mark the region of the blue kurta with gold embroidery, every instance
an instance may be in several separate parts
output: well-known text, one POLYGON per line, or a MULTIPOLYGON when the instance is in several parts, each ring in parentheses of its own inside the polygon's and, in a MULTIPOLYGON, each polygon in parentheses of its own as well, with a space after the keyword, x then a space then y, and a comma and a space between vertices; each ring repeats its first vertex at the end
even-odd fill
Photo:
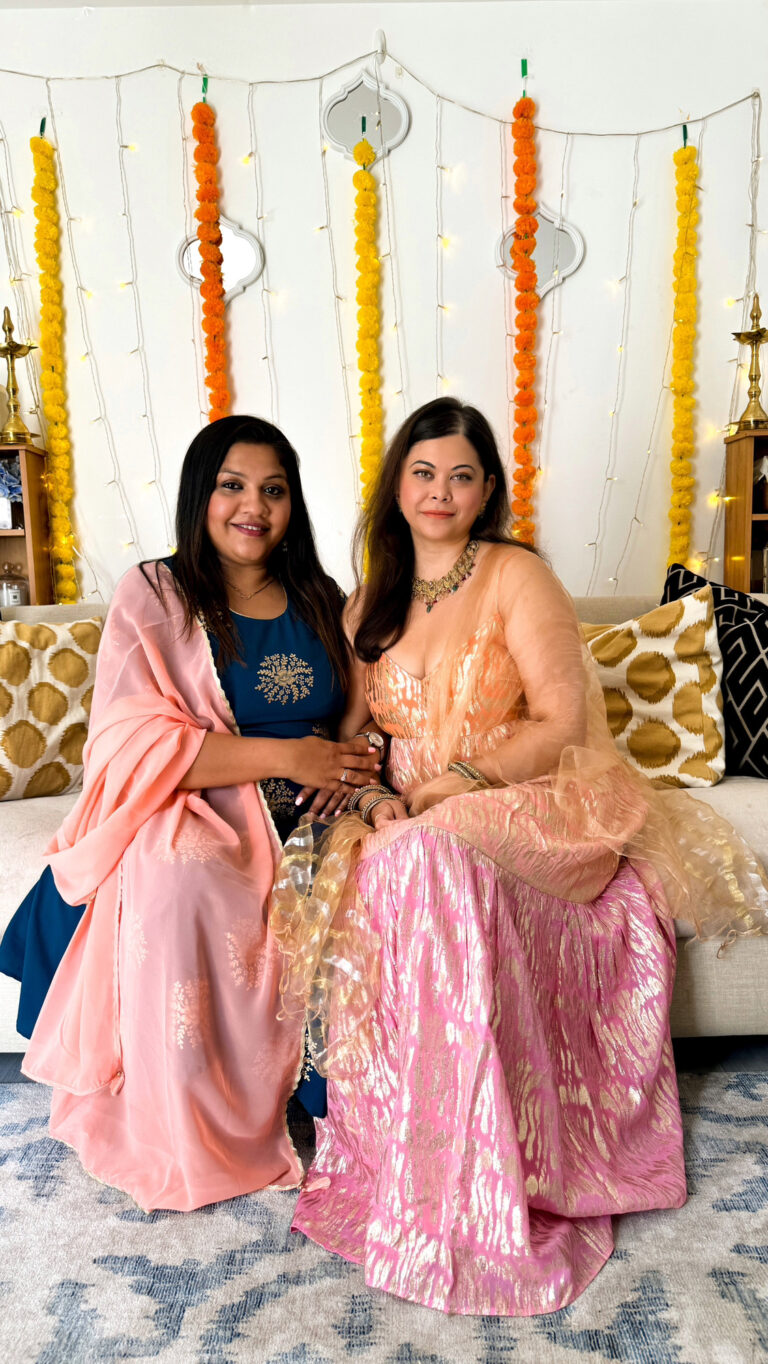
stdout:
MULTIPOLYGON (((289 603, 283 614, 273 620, 259 620, 233 613, 240 642, 241 660, 220 671, 221 684, 241 734, 248 737, 299 738, 314 734, 328 737, 334 730, 344 706, 344 695, 320 639, 294 612, 289 603)), ((261 788, 282 840, 297 821, 295 800, 300 785, 280 778, 270 778, 261 782, 261 788)), ((214 659, 218 658, 218 642, 209 634, 214 659)))

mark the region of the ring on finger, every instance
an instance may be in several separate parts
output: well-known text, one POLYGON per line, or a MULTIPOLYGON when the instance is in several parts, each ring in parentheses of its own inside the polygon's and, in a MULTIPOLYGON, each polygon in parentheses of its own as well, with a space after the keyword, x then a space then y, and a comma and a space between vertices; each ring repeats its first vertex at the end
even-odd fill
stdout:
POLYGON ((345 784, 347 780, 347 771, 346 766, 342 771, 340 779, 341 783, 345 784))

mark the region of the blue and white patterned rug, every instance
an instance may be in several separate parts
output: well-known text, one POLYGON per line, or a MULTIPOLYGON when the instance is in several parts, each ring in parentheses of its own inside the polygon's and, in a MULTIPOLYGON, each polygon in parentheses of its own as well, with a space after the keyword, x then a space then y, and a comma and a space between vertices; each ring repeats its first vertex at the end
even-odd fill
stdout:
POLYGON ((90 1179, 70 1150, 50 1140, 46 1132, 47 1091, 28 1084, 0 1085, 0 1359, 17 1364, 88 1364, 92 1361, 160 1359, 164 1364, 217 1364, 326 1364, 360 1355, 367 1364, 576 1364, 608 1360, 647 1364, 754 1364, 768 1357, 768 1075, 716 1074, 679 1078, 687 1135, 688 1203, 681 1211, 630 1216, 617 1221, 617 1252, 578 1302, 556 1314, 527 1320, 446 1317, 367 1289, 361 1271, 289 1231, 295 1193, 255 1194, 191 1214, 143 1214, 127 1197, 90 1179))

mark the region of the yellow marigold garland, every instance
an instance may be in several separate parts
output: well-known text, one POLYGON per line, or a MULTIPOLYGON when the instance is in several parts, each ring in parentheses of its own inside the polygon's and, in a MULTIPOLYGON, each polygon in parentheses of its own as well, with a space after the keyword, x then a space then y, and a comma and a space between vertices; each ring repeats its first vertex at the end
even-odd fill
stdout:
POLYGON ((692 472, 694 452, 694 353, 696 337, 697 299, 696 293, 697 225, 699 220, 697 187, 698 165, 696 147, 686 146, 674 152, 676 186, 677 242, 674 257, 674 299, 671 386, 673 394, 673 413, 671 467, 670 543, 668 563, 686 562, 690 551, 691 506, 693 501, 695 482, 692 472))
POLYGON ((217 166, 219 158, 215 135, 215 112, 206 102, 200 101, 192 108, 192 127, 196 144, 194 154, 198 206, 195 212, 201 262, 203 313, 202 327, 205 339, 206 386, 209 391, 209 418, 211 422, 229 414, 231 399, 227 377, 224 288, 222 274, 221 234, 219 212, 219 190, 217 166))
POLYGON ((368 169, 375 159, 375 153, 370 143, 364 138, 354 147, 353 156, 360 169, 354 173, 353 182, 356 190, 355 211, 355 244, 357 264, 357 288, 356 292, 358 333, 356 347, 358 356, 361 432, 361 484, 364 505, 368 501, 383 449, 383 415, 380 391, 380 354, 379 345, 381 322, 379 305, 380 263, 376 248, 377 206, 377 182, 368 169))
POLYGON ((63 342, 64 319, 60 270, 60 222, 56 204, 57 179, 54 147, 44 137, 32 137, 30 144, 33 158, 34 176, 31 196, 35 206, 35 246, 39 275, 41 303, 40 316, 40 355, 43 408, 47 426, 47 442, 49 454, 47 483, 55 596, 59 603, 77 601, 78 591, 75 568, 75 539, 72 529, 70 508, 73 492, 71 481, 71 446, 67 412, 66 373, 63 342))
POLYGON ((513 135, 515 186, 514 208, 517 215, 510 253, 516 286, 516 329, 514 362, 516 373, 514 448, 515 468, 513 472, 514 493, 512 507, 516 520, 513 533, 517 539, 532 545, 536 536, 532 505, 536 472, 533 456, 537 417, 535 402, 537 309, 538 302, 536 266, 533 257, 538 226, 535 192, 537 176, 534 119, 536 107, 533 100, 525 96, 514 105, 513 135))

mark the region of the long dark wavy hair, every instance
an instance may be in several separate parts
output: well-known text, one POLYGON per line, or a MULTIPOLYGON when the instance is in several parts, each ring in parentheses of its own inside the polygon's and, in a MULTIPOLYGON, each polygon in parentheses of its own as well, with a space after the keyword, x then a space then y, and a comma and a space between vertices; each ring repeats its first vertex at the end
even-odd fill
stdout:
POLYGON ((275 547, 265 567, 280 582, 296 615, 319 636, 341 686, 348 684, 349 650, 340 619, 344 598, 335 581, 325 573, 318 558, 312 526, 301 487, 298 456, 284 434, 272 424, 257 417, 231 415, 203 427, 190 444, 182 465, 176 511, 176 550, 170 562, 176 587, 184 606, 188 632, 199 617, 219 642, 221 668, 240 658, 240 640, 230 610, 221 562, 206 529, 207 507, 220 470, 231 447, 239 442, 273 448, 287 479, 291 503, 290 518, 284 539, 275 547))
POLYGON ((396 433, 385 453, 369 503, 359 520, 354 537, 357 584, 362 581, 362 565, 367 546, 369 565, 362 611, 353 641, 356 653, 364 662, 375 662, 384 650, 396 643, 403 633, 411 600, 414 569, 414 552, 410 529, 397 504, 401 467, 411 448, 419 442, 454 435, 463 435, 475 450, 486 479, 493 474, 496 483, 483 511, 471 529, 472 538, 495 543, 513 544, 537 552, 513 537, 506 477, 492 429, 484 416, 475 408, 448 396, 426 403, 409 416, 396 433))

